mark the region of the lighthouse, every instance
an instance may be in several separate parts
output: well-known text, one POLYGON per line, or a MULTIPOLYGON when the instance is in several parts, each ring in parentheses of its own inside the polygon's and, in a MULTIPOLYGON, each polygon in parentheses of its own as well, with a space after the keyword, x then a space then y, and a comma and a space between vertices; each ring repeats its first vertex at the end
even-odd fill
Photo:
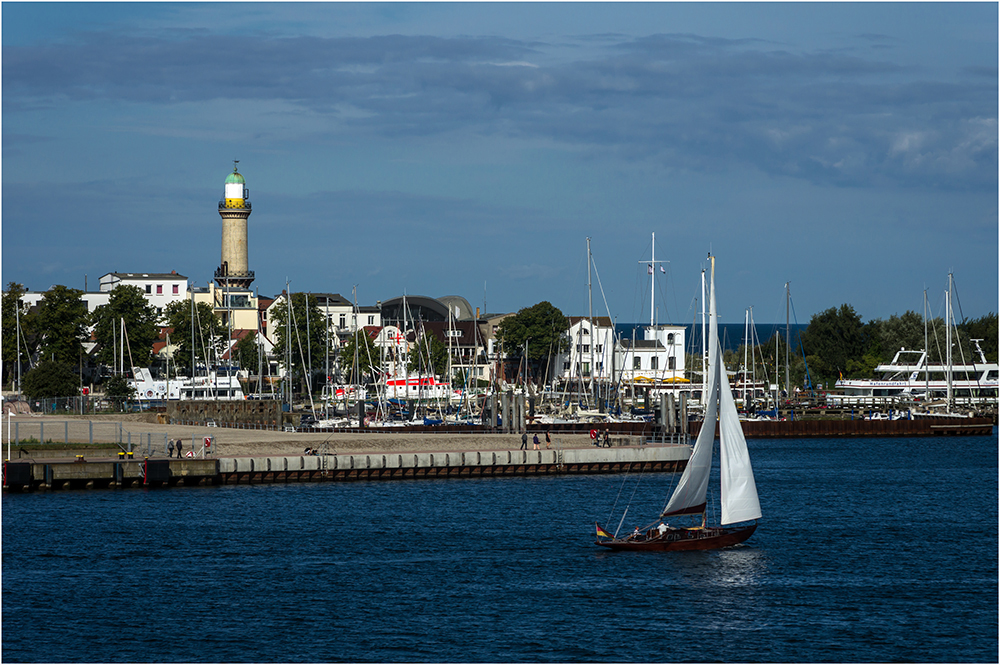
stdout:
POLYGON ((248 219, 251 213, 251 204, 249 200, 249 193, 244 177, 238 171, 238 160, 234 160, 234 169, 225 180, 224 197, 219 203, 219 212, 222 222, 221 264, 215 273, 215 280, 219 287, 239 287, 247 289, 254 279, 254 273, 248 269, 248 219))

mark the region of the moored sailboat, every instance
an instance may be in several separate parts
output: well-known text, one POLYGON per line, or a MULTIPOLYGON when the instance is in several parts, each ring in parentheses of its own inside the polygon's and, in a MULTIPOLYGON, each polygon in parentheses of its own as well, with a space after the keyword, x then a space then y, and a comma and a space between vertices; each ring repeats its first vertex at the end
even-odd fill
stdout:
POLYGON ((684 472, 657 521, 621 539, 596 524, 597 536, 596 544, 615 550, 677 551, 718 549, 743 542, 755 532, 761 511, 750 459, 731 388, 722 363, 721 345, 719 341, 714 276, 714 256, 712 258, 709 323, 709 352, 706 394, 705 419, 684 472), (721 524, 710 526, 706 522, 707 492, 712 465, 716 420, 719 428, 720 452, 721 524), (701 517, 700 524, 688 527, 676 527, 665 522, 666 517, 701 517))

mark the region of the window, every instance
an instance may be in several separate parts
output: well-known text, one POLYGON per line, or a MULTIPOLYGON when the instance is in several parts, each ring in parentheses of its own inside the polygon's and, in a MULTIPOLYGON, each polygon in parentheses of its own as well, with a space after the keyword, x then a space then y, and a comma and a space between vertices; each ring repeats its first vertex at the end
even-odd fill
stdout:
POLYGON ((156 294, 158 295, 162 295, 163 293, 163 285, 159 283, 156 287, 156 294))
POLYGON ((650 369, 653 370, 658 370, 658 357, 654 356, 650 358, 650 369))
POLYGON ((669 344, 673 344, 674 342, 674 333, 671 333, 667 335, 667 340, 669 344))
POLYGON ((599 354, 603 352, 603 345, 595 345, 595 352, 599 354))
POLYGON ((588 337, 590 333, 588 329, 584 328, 582 330, 582 334, 584 335, 588 335, 588 337))
MULTIPOLYGON (((449 329, 445 331, 446 337, 453 338, 457 338, 462 337, 463 331, 459 329, 449 329)), ((371 325, 371 320, 369 322, 371 325)))
POLYGON ((173 285, 172 286, 172 294, 174 295, 178 295, 179 293, 179 285, 175 284, 173 285))
POLYGON ((584 353, 588 353, 590 350, 590 345, 588 344, 584 344, 583 347, 583 351, 584 353))
POLYGON ((668 367, 671 371, 676 369, 676 357, 671 356, 668 360, 668 367))
POLYGON ((152 289, 151 284, 146 284, 145 287, 145 291, 147 294, 151 294, 152 292, 151 287, 152 289))
POLYGON ((581 371, 582 376, 590 376, 590 363, 588 362, 584 362, 586 363, 582 363, 582 373, 581 371))
POLYGON ((345 314, 341 314, 339 318, 339 327, 341 328, 345 328, 346 326, 346 316, 345 314))
POLYGON ((633 369, 638 370, 642 369, 641 368, 641 358, 639 357, 634 357, 633 362, 633 369))
POLYGON ((368 325, 374 325, 375 321, 375 316, 373 315, 369 315, 368 318, 368 325))
POLYGON ((568 361, 564 361, 563 368, 564 371, 569 371, 570 369, 570 362, 568 361))

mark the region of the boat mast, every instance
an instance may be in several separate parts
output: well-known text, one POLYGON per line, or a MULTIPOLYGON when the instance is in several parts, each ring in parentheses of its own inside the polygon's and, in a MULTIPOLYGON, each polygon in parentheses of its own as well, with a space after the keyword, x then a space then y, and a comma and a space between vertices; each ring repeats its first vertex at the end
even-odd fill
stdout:
MULTIPOLYGON (((21 397, 21 297, 18 296, 17 301, 14 305, 14 319, 17 325, 17 329, 16 333, 17 339, 17 396, 21 397)), ((111 329, 111 339, 114 340, 115 336, 115 331, 113 326, 111 329)), ((10 428, 10 416, 7 417, 7 427, 10 428)), ((112 357, 114 357, 114 347, 112 346, 112 357)), ((6 456, 9 460, 10 455, 6 456)))
POLYGON ((925 386, 924 401, 928 400, 930 396, 929 389, 929 369, 928 365, 929 357, 928 334, 927 325, 928 321, 927 314, 928 304, 927 291, 925 287, 924 292, 924 306, 923 310, 924 318, 924 364, 925 386))
POLYGON ((591 388, 590 392, 595 405, 597 404, 596 385, 596 368, 594 362, 594 348, 596 344, 596 335, 594 325, 592 299, 592 288, 591 267, 592 259, 590 242, 591 238, 587 237, 588 285, 588 297, 590 332, 590 366, 591 388))
POLYGON ((745 315, 745 334, 743 373, 743 406, 744 410, 748 411, 747 398, 747 371, 748 367, 747 354, 749 346, 749 321, 750 311, 748 308, 745 315))
POLYGON ((946 409, 949 414, 953 409, 953 400, 954 396, 953 392, 952 373, 952 331, 951 329, 953 316, 952 311, 952 296, 953 274, 949 272, 948 277, 948 290, 946 294, 946 354, 947 370, 946 374, 947 382, 946 409))
POLYGON ((786 282, 786 338, 785 361, 785 397, 787 401, 791 396, 790 387, 789 364, 789 352, 791 343, 790 338, 790 322, 789 318, 790 298, 789 282, 786 282))
POLYGON ((701 335, 702 337, 702 386, 703 400, 705 394, 707 373, 708 357, 706 329, 706 290, 705 271, 704 268, 701 272, 702 317, 701 335))

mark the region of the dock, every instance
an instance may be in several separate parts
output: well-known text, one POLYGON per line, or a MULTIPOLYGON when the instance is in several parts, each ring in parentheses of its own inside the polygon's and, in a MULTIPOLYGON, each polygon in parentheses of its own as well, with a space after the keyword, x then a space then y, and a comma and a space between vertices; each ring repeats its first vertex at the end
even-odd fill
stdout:
POLYGON ((332 482, 596 474, 631 471, 676 472, 684 470, 690 453, 690 445, 653 445, 620 447, 526 450, 365 453, 275 456, 163 459, 124 457, 87 460, 83 457, 25 461, 7 460, 3 466, 3 491, 23 492, 68 489, 111 489, 317 482, 332 482))

